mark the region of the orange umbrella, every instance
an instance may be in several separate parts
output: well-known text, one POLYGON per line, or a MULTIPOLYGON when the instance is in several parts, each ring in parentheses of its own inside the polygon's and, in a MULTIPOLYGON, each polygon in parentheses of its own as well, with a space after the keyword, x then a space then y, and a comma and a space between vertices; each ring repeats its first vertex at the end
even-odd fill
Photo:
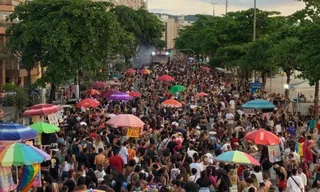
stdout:
POLYGON ((135 74, 136 72, 137 71, 132 68, 130 68, 126 70, 126 73, 129 74, 135 74))
POLYGON ((127 127, 138 128, 143 127, 145 123, 139 118, 134 115, 128 114, 121 114, 112 118, 105 123, 107 124, 116 127, 127 127))
POLYGON ((162 76, 161 76, 157 79, 160 81, 166 81, 171 82, 169 81, 174 81, 174 78, 172 76, 168 75, 164 75, 162 76))
POLYGON ((182 104, 178 101, 173 99, 169 99, 167 100, 163 102, 162 101, 162 106, 166 107, 177 108, 181 108, 182 106, 182 104))
POLYGON ((89 89, 85 91, 84 94, 87 95, 100 95, 100 92, 94 89, 89 89))
POLYGON ((208 96, 208 94, 203 92, 199 92, 201 93, 196 94, 196 97, 203 97, 208 96))
POLYGON ((100 102, 95 99, 87 98, 85 99, 80 101, 77 105, 78 108, 85 107, 83 108, 88 108, 92 107, 95 108, 99 106, 100 104, 100 102))
POLYGON ((131 92, 128 94, 132 97, 141 97, 141 94, 138 92, 131 92))
POLYGON ((149 69, 144 69, 140 70, 140 73, 144 75, 148 75, 152 73, 151 72, 149 69))

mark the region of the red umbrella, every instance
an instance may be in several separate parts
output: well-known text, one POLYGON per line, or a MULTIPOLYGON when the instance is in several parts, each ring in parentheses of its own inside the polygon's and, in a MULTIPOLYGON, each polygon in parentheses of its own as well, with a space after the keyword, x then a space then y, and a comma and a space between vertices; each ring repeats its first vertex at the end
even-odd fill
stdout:
POLYGON ((85 91, 84 94, 87 95, 100 95, 100 92, 94 89, 89 89, 85 91))
POLYGON ((165 107, 177 108, 181 108, 182 106, 182 104, 178 101, 174 99, 170 99, 166 100, 160 104, 165 107))
POLYGON ((118 93, 120 93, 120 91, 114 89, 111 89, 107 90, 100 94, 100 97, 104 98, 108 98, 109 97, 113 94, 118 93))
POLYGON ((138 92, 131 92, 128 94, 132 97, 141 97, 141 94, 138 92))
POLYGON ((256 144, 265 145, 278 145, 280 142, 280 138, 276 135, 271 132, 267 131, 263 129, 258 129, 260 130, 257 130, 247 133, 244 138, 245 140, 256 144))
POLYGON ((85 107, 83 108, 88 108, 92 107, 95 108, 99 106, 100 104, 100 102, 95 99, 87 98, 85 99, 80 101, 77 105, 78 108, 85 107))
POLYGON ((202 69, 208 72, 210 71, 210 68, 208 67, 203 67, 202 69))
POLYGON ((51 114, 55 113, 62 110, 63 109, 59 106, 50 104, 38 104, 31 107, 22 114, 22 116, 39 116, 51 114))
POLYGON ((201 93, 196 94, 196 97, 203 97, 208 96, 208 94, 203 92, 199 92, 201 93))
POLYGON ((95 89, 99 89, 108 87, 108 84, 105 82, 100 81, 93 83, 91 87, 95 89))
POLYGON ((166 81, 171 82, 169 81, 174 81, 174 78, 172 76, 168 75, 164 75, 162 76, 161 76, 157 79, 160 81, 166 81))
POLYGON ((129 74, 135 74, 136 72, 137 71, 132 68, 130 68, 126 70, 126 73, 129 74))

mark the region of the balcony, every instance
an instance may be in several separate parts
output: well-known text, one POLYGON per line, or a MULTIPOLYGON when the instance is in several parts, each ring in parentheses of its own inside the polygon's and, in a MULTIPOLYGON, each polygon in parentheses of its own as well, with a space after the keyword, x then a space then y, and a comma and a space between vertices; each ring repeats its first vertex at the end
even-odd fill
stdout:
POLYGON ((12 5, 13 3, 13 1, 11 0, 0 0, 0 5, 12 5))
POLYGON ((12 5, 1 5, 0 3, 0 11, 13 12, 14 10, 14 6, 12 5))

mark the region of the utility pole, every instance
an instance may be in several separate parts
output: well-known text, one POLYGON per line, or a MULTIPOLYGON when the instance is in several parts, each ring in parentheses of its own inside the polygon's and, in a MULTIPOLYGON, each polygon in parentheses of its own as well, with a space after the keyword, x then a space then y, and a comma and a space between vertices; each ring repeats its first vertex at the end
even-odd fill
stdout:
POLYGON ((213 6, 213 16, 215 16, 215 5, 218 3, 211 2, 211 3, 213 6))
MULTIPOLYGON (((256 14, 257 9, 256 0, 254 0, 254 14, 253 29, 253 41, 257 40, 256 39, 256 24, 257 20, 256 16, 257 12, 256 14)), ((256 78, 256 73, 254 70, 252 76, 252 81, 255 82, 256 78)))
POLYGON ((226 4, 225 15, 227 15, 228 11, 228 7, 229 5, 228 0, 226 0, 226 4))

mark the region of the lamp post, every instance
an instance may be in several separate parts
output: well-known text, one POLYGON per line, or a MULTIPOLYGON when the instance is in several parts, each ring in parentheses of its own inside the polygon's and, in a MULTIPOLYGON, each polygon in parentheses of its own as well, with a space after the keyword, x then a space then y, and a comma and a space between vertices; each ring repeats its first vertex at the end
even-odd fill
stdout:
MULTIPOLYGON (((256 39, 256 21, 257 23, 256 12, 257 8, 256 4, 256 0, 254 0, 254 13, 253 28, 253 41, 257 40, 256 39)), ((256 77, 256 73, 254 70, 252 76, 253 83, 255 81, 256 77)))
POLYGON ((211 2, 211 3, 213 6, 213 16, 215 16, 215 5, 218 3, 211 2))
POLYGON ((229 13, 228 12, 228 0, 226 0, 226 3, 225 14, 229 13))

